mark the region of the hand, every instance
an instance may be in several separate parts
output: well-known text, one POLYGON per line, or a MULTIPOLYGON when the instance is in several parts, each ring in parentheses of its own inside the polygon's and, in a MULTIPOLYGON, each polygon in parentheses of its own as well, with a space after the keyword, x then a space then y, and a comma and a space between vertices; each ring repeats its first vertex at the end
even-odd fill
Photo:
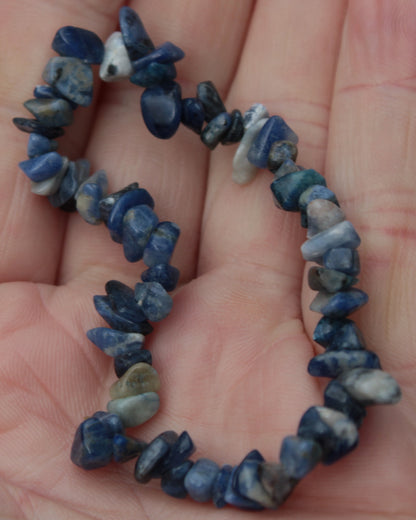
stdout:
MULTIPOLYGON (((300 520, 396 518, 411 517, 416 508, 416 500, 411 484, 416 479, 415 442, 415 259, 415 148, 414 27, 416 4, 405 0, 230 1, 190 2, 157 0, 132 3, 157 46, 168 39, 184 49, 187 56, 177 67, 184 96, 194 96, 197 82, 212 79, 229 108, 245 110, 254 102, 263 102, 272 114, 280 114, 300 136, 298 163, 322 172, 362 239, 360 287, 370 295, 370 303, 354 317, 384 367, 401 383, 404 398, 399 406, 371 408, 361 430, 358 450, 331 467, 320 467, 301 482, 280 512, 262 512, 263 518, 295 518, 300 520)), ((234 146, 220 148, 209 154, 193 133, 182 127, 170 142, 159 141, 148 133, 140 116, 139 99, 141 90, 127 82, 101 85, 96 90, 94 108, 79 110, 59 149, 71 158, 89 157, 94 170, 106 168, 112 192, 136 180, 154 196, 158 217, 179 223, 182 233, 172 263, 181 269, 181 285, 174 299, 174 310, 146 340, 162 382, 160 414, 132 433, 148 441, 165 429, 188 430, 198 447, 196 457, 206 456, 220 463, 237 464, 250 449, 258 448, 268 460, 277 460, 283 436, 295 433, 302 413, 312 404, 321 404, 325 382, 310 377, 305 369, 310 358, 321 349, 310 340, 318 316, 307 309, 314 295, 304 282, 305 267, 298 248, 305 238, 298 216, 274 209, 269 186, 272 176, 263 170, 249 186, 241 187, 230 182, 234 146)), ((110 240, 106 227, 92 228, 76 214, 68 215, 50 207, 48 201, 30 193, 30 184, 16 164, 25 158, 27 135, 18 133, 9 120, 26 112, 20 104, 30 97, 52 52, 49 47, 56 30, 65 24, 86 27, 105 39, 116 27, 119 1, 19 3, 3 0, 1 18, 2 77, 0 91, 2 140, 0 262, 0 396, 0 510, 2 518, 81 519, 240 518, 241 512, 230 508, 217 512, 213 506, 168 498, 156 485, 139 486, 133 478, 133 462, 85 473, 68 460, 73 433, 84 417, 106 407, 109 386, 116 378, 110 360, 85 338, 86 330, 104 324, 93 308, 92 295, 103 293, 105 281, 115 278, 134 287, 142 267, 126 262, 121 247, 110 240)))

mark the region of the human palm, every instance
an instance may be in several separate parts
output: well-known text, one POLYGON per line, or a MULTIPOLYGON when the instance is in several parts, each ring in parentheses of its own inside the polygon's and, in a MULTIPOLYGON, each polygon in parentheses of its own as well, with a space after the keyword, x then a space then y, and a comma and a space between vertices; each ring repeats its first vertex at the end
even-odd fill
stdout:
MULTIPOLYGON (((188 57, 177 66, 184 96, 193 96, 197 81, 212 79, 226 100, 226 107, 246 109, 254 102, 264 102, 272 114, 281 114, 300 137, 299 164, 322 171, 363 240, 361 286, 370 295, 370 304, 356 315, 369 347, 379 353, 384 368, 397 378, 405 395, 400 406, 371 409, 360 433, 360 445, 354 453, 330 468, 319 468, 302 482, 280 512, 262 512, 264 518, 328 519, 416 518, 416 502, 411 484, 416 477, 415 414, 416 396, 413 304, 415 291, 415 231, 414 146, 416 96, 414 87, 416 3, 403 0, 216 1, 202 2, 157 0, 134 3, 156 45, 169 39, 184 49, 188 57)), ((182 128, 170 142, 159 141, 147 133, 139 113, 139 88, 128 83, 100 86, 93 109, 79 109, 62 147, 71 158, 89 157, 94 169, 106 168, 113 192, 136 180, 154 196, 158 217, 179 223, 182 233, 172 263, 181 269, 181 284, 175 295, 173 311, 146 340, 161 378, 161 410, 155 418, 133 432, 147 441, 165 429, 188 430, 198 447, 197 456, 208 456, 218 462, 236 464, 250 449, 258 448, 269 461, 277 459, 282 437, 295 433, 300 416, 309 405, 322 403, 322 383, 306 374, 306 365, 317 349, 309 338, 318 317, 307 309, 313 295, 303 282, 304 265, 298 249, 305 237, 297 215, 275 210, 269 190, 270 175, 262 171, 249 186, 233 185, 230 172, 234 147, 224 147, 209 155, 193 133, 182 128)), ((104 39, 115 27, 119 2, 6 2, 1 5, 2 80, 0 86, 2 138, 0 262, 1 283, 0 344, 0 512, 2 518, 79 519, 239 518, 239 511, 174 500, 150 484, 141 487, 132 476, 133 462, 85 473, 70 463, 69 454, 74 429, 84 417, 106 406, 109 385, 116 379, 111 362, 84 337, 87 329, 104 324, 93 308, 91 295, 103 293, 104 282, 113 278, 133 286, 139 279, 140 266, 126 263, 120 246, 111 241, 104 226, 92 228, 76 215, 64 215, 30 192, 28 181, 15 165, 25 157, 26 135, 19 135, 10 123, 11 117, 22 114, 21 102, 29 98, 51 53, 49 46, 55 31, 62 25, 77 25, 95 31, 104 39)))

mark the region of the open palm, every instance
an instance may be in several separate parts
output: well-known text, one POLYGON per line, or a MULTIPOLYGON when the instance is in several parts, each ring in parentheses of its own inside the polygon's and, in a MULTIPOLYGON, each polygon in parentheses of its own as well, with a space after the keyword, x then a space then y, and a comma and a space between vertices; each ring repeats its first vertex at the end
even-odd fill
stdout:
MULTIPOLYGON (((416 477, 415 296, 416 235, 415 146, 416 3, 404 0, 332 0, 184 1, 131 2, 157 45, 168 39, 184 49, 188 57, 177 66, 184 96, 193 96, 197 82, 212 79, 230 108, 247 109, 254 101, 266 104, 271 114, 281 114, 300 137, 300 164, 322 171, 363 240, 361 285, 370 295, 370 304, 356 316, 370 348, 379 353, 384 368, 399 380, 405 397, 398 407, 370 409, 357 451, 334 466, 318 469, 304 480, 280 512, 263 512, 264 518, 329 519, 416 518, 416 501, 412 488, 416 477)), ((165 429, 188 430, 198 447, 197 456, 207 456, 221 463, 237 464, 251 448, 258 448, 269 461, 277 458, 282 437, 295 433, 300 416, 309 405, 322 403, 322 383, 307 375, 305 367, 317 348, 309 339, 318 317, 307 309, 313 295, 303 283, 304 265, 298 249, 305 237, 297 215, 276 211, 269 188, 270 175, 263 172, 246 188, 232 184, 230 172, 234 147, 224 147, 209 155, 193 133, 183 127, 170 142, 159 141, 147 133, 139 113, 140 90, 127 82, 97 88, 94 109, 77 109, 75 122, 63 140, 64 152, 72 158, 87 156, 95 169, 106 168, 112 192, 136 180, 154 196, 158 217, 179 223, 182 233, 172 263, 181 269, 181 285, 174 298, 174 310, 146 340, 162 382, 160 414, 133 433, 148 441, 165 429)), ((74 429, 84 417, 106 406, 109 385, 116 379, 111 362, 84 337, 87 329, 104 324, 93 308, 92 295, 103 293, 104 282, 113 278, 133 286, 139 279, 141 266, 126 263, 120 246, 111 241, 105 227, 92 228, 77 215, 68 215, 51 208, 46 201, 30 193, 29 182, 15 165, 25 157, 26 136, 16 132, 9 120, 20 114, 51 53, 49 46, 56 30, 65 24, 85 27, 106 38, 116 26, 119 1, 92 0, 43 2, 3 0, 0 9, 1 73, 0 268, 0 396, 0 517, 7 519, 151 519, 238 518, 241 512, 229 508, 218 512, 211 506, 166 497, 155 485, 139 486, 132 476, 133 462, 86 473, 70 463, 69 454, 74 429)))

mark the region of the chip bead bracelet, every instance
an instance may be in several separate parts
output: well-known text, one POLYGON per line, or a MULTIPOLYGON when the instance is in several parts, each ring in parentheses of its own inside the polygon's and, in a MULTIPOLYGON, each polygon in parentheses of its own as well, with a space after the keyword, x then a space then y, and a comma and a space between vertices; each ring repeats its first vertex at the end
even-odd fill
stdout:
POLYGON ((128 262, 143 260, 146 267, 134 289, 116 280, 107 281, 104 295, 94 296, 95 309, 110 327, 93 328, 87 332, 87 338, 113 360, 118 379, 111 387, 107 411, 98 411, 81 423, 75 434, 71 454, 72 463, 88 470, 102 467, 113 461, 120 463, 136 458, 135 477, 140 484, 158 478, 164 492, 175 498, 189 497, 198 502, 212 501, 218 509, 228 504, 244 509, 278 508, 299 482, 319 463, 332 464, 352 451, 358 443, 358 430, 370 405, 397 403, 402 395, 397 382, 381 368, 378 356, 367 349, 361 331, 348 316, 367 302, 367 294, 355 287, 360 269, 358 249, 360 237, 341 209, 334 193, 327 188, 325 178, 313 169, 305 169, 296 164, 298 137, 280 116, 270 116, 263 105, 255 104, 243 114, 239 110, 227 111, 213 83, 206 81, 199 83, 195 97, 182 99, 180 85, 175 82, 176 72, 175 63, 184 57, 184 52, 169 41, 155 48, 137 14, 127 6, 120 9, 120 30, 112 34, 105 44, 91 31, 70 26, 59 29, 51 46, 59 55, 50 59, 42 74, 45 84, 34 88, 34 97, 23 104, 35 119, 14 118, 15 126, 30 134, 27 150, 28 158, 18 165, 31 180, 31 192, 48 197, 51 204, 66 211, 77 211, 86 222, 95 225, 104 222, 113 240, 121 244, 128 262), (62 127, 71 125, 76 107, 90 105, 93 94, 92 64, 100 64, 100 78, 105 81, 127 79, 144 89, 141 96, 141 109, 145 125, 154 136, 163 139, 172 138, 181 123, 200 136, 201 141, 212 151, 218 144, 239 143, 233 162, 233 180, 241 185, 251 181, 259 168, 267 168, 275 175, 271 187, 275 204, 281 209, 300 213, 301 225, 307 229, 307 239, 301 247, 303 259, 317 263, 309 269, 308 284, 317 294, 309 308, 323 315, 313 332, 313 340, 325 348, 325 352, 312 358, 308 366, 309 375, 331 379, 324 392, 324 403, 310 408, 302 415, 296 434, 283 438, 278 461, 267 462, 257 449, 248 453, 237 466, 222 465, 206 458, 190 460, 196 448, 188 432, 164 431, 149 443, 127 435, 124 429, 144 424, 158 411, 160 381, 149 351, 144 348, 145 336, 153 331, 151 323, 160 321, 170 313, 173 301, 169 294, 177 285, 180 271, 169 263, 180 232, 174 222, 159 222, 151 195, 136 183, 109 195, 106 173, 100 170, 91 175, 89 161, 83 158, 73 161, 59 154, 56 139, 64 134, 62 127))

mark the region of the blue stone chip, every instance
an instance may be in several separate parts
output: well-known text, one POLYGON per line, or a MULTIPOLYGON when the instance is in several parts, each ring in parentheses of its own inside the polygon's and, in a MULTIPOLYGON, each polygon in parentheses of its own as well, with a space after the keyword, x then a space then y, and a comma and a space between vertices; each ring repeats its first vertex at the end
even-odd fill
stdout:
POLYGON ((94 32, 84 29, 72 26, 65 26, 58 30, 52 42, 52 48, 61 56, 78 58, 89 64, 99 64, 102 62, 104 54, 104 46, 101 40, 94 32))
POLYGON ((31 133, 29 137, 27 148, 27 153, 30 159, 50 152, 56 151, 58 148, 58 144, 56 141, 49 139, 43 135, 35 133, 31 133))
POLYGON ((157 322, 167 317, 171 310, 173 303, 172 299, 162 286, 156 282, 136 283, 135 290, 135 297, 141 310, 148 320, 157 322))
POLYGON ((340 411, 349 417, 359 428, 361 425, 363 420, 366 415, 366 411, 364 407, 351 397, 343 385, 334 379, 327 386, 324 393, 324 405, 329 408, 340 411))
MULTIPOLYGON (((152 366, 152 356, 150 351, 143 349, 137 350, 116 356, 114 360, 114 369, 116 374, 119 378, 132 366, 138 363, 146 363, 152 366)), ((146 334, 143 331, 142 334, 146 334)))
POLYGON ((299 200, 303 192, 310 186, 320 184, 324 186, 326 185, 326 181, 319 173, 312 169, 290 172, 274 180, 271 185, 271 189, 273 194, 275 203, 278 208, 288 211, 299 211, 299 200))
POLYGON ((194 463, 188 460, 181 464, 172 468, 162 475, 161 482, 161 487, 164 492, 169 495, 176 498, 185 498, 188 494, 184 484, 185 477, 192 467, 194 463))
POLYGON ((321 313, 325 316, 331 318, 343 318, 356 311, 368 302, 368 296, 364 291, 353 288, 335 294, 320 292, 311 303, 310 308, 312 311, 321 313))
POLYGON ((150 52, 154 50, 154 46, 144 27, 140 18, 134 10, 124 5, 119 12, 119 20, 120 28, 129 57, 132 62, 146 55, 150 52))
POLYGON ((147 447, 142 453, 138 459, 135 466, 135 479, 141 483, 147 483, 152 477, 157 475, 157 466, 162 462, 164 458, 169 452, 170 448, 178 438, 178 435, 173 431, 166 431, 157 436, 147 447))
POLYGON ((127 260, 131 262, 135 262, 141 260, 143 256, 144 250, 151 234, 158 224, 158 219, 156 215, 148 205, 139 205, 128 210, 124 216, 123 221, 123 230, 122 232, 124 253, 127 260))
POLYGON ((87 335, 88 339, 107 355, 116 358, 136 353, 142 348, 145 339, 141 333, 129 333, 104 327, 98 327, 87 331, 87 335))
POLYGON ((179 270, 175 267, 168 264, 158 264, 142 272, 141 276, 142 282, 156 282, 160 283, 165 290, 169 292, 175 289, 179 279, 180 274, 179 270))
POLYGON ((202 103, 199 99, 195 98, 186 98, 182 100, 181 121, 184 125, 194 131, 195 133, 200 134, 202 129, 203 124, 205 119, 205 112, 202 103))
POLYGON ((167 82, 162 85, 146 88, 141 97, 141 107, 143 119, 148 129, 156 137, 163 139, 167 139, 173 136, 177 130, 181 120, 181 89, 178 83, 173 82, 167 82))
POLYGON ((184 486, 192 499, 198 502, 205 502, 212 499, 213 487, 215 481, 220 470, 219 466, 212 460, 205 458, 201 458, 196 461, 186 476, 184 482, 184 486))
POLYGON ((53 139, 64 135, 64 129, 60 127, 48 127, 36 121, 38 120, 19 117, 16 117, 12 119, 13 124, 20 130, 24 132, 31 133, 35 133, 40 134, 50 139, 53 139))
POLYGON ((143 262, 149 267, 153 267, 159 264, 168 264, 173 253, 174 248, 179 237, 180 231, 179 227, 174 222, 160 222, 150 236, 143 253, 143 262))
POLYGON ((209 122, 210 121, 219 114, 227 112, 224 104, 214 84, 210 81, 202 81, 197 86, 197 98, 202 104, 205 116, 205 121, 209 122))
POLYGON ((58 174, 64 165, 64 159, 58 152, 51 152, 23 161, 19 162, 19 166, 24 173, 34 182, 39 182, 50 178, 58 174))
POLYGON ((71 125, 73 121, 73 112, 69 102, 63 99, 35 99, 37 98, 28 100, 24 104, 25 108, 30 111, 41 124, 50 127, 58 127, 71 125))
POLYGON ((283 439, 280 454, 280 461, 284 467, 288 475, 296 479, 300 479, 304 477, 315 467, 322 457, 322 450, 319 444, 310 439, 305 439, 298 436, 288 436, 283 439))

